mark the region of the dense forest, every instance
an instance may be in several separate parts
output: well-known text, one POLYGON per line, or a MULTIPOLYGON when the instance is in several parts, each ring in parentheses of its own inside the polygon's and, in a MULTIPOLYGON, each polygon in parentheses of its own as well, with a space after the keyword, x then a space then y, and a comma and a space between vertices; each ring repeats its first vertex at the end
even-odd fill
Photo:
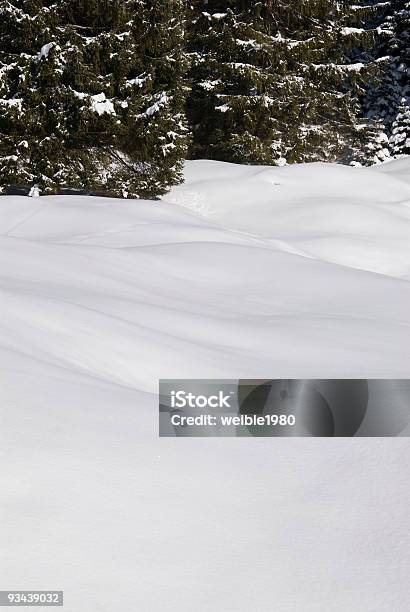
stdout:
POLYGON ((283 165, 290 163, 320 161, 370 165, 394 156, 410 154, 410 1, 260 0, 190 0, 45 0, 0 1, 0 189, 4 194, 17 189, 35 194, 63 193, 69 189, 122 197, 156 198, 181 181, 184 158, 206 158, 245 164, 283 165))

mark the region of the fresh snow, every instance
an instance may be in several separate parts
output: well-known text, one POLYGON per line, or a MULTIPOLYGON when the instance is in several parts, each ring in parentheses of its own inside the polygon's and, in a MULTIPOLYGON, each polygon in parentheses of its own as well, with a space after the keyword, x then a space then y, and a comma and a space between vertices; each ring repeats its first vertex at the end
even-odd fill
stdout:
POLYGON ((157 101, 151 106, 147 109, 143 115, 144 116, 150 117, 155 114, 163 107, 168 103, 168 96, 166 92, 161 92, 163 93, 157 94, 157 101))
POLYGON ((410 377, 410 157, 367 169, 318 164, 274 168, 248 167, 208 161, 186 162, 186 181, 159 202, 62 196, 33 199, 11 196, 0 198, 0 373, 2 477, 1 565, 2 588, 64 589, 66 612, 191 611, 326 611, 401 610, 409 595, 409 444, 406 439, 158 439, 156 391, 159 377, 244 378, 410 377))
POLYGON ((104 93, 101 93, 90 97, 91 103, 91 109, 99 115, 108 114, 115 114, 115 109, 113 104, 111 100, 107 99, 104 93))
POLYGON ((51 42, 44 45, 43 45, 40 51, 37 56, 37 60, 39 61, 44 58, 47 58, 51 50, 55 47, 56 43, 55 42, 51 42))
POLYGON ((105 114, 115 114, 115 108, 113 102, 109 99, 107 99, 105 93, 102 93, 94 95, 90 95, 72 90, 75 95, 80 99, 89 101, 91 110, 101 116, 105 114))

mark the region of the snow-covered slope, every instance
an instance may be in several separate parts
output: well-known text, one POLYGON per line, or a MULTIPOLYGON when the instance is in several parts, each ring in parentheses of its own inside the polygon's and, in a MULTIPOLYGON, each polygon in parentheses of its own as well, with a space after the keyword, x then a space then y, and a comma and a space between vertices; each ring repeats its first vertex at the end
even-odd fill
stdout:
POLYGON ((410 158, 372 169, 357 169, 320 164, 279 168, 259 168, 200 161, 186 163, 186 182, 158 203, 71 197, 32 199, 10 197, 0 198, 0 378, 2 456, 2 588, 65 588, 67 612, 154 610, 248 611, 399 610, 408 593, 408 466, 410 446, 405 439, 390 440, 158 440, 156 396, 158 377, 303 377, 410 377, 410 158))
POLYGON ((330 164, 312 164, 289 166, 285 168, 266 168, 244 167, 208 161, 191 163, 187 168, 187 182, 167 196, 168 201, 188 207, 202 215, 227 227, 268 239, 278 250, 292 252, 349 267, 400 277, 410 274, 410 162, 408 158, 391 163, 365 170, 330 164))

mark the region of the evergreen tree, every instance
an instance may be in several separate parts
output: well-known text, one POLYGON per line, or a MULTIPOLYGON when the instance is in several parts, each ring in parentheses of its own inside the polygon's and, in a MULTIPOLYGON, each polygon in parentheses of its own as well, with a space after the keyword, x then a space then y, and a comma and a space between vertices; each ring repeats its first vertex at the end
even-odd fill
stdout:
POLYGON ((181 180, 181 172, 187 140, 187 130, 184 117, 184 80, 185 63, 183 47, 184 27, 183 0, 67 0, 53 1, 28 0, 17 2, 0 1, 0 184, 4 191, 15 185, 31 188, 36 184, 42 193, 56 193, 67 187, 117 196, 156 197, 181 180))
POLYGON ((192 24, 188 39, 188 46, 191 56, 192 93, 188 102, 188 115, 194 131, 193 156, 206 157, 248 163, 271 163, 280 156, 280 133, 273 109, 274 100, 270 95, 277 85, 278 79, 270 67, 280 65, 281 43, 274 44, 270 35, 271 23, 269 9, 257 2, 220 2, 211 0, 207 2, 195 2, 192 6, 192 14, 188 22, 192 24))
POLYGON ((369 117, 378 121, 382 125, 383 133, 389 141, 389 155, 409 154, 409 146, 410 134, 409 127, 410 105, 410 2, 406 0, 393 0, 385 4, 387 9, 384 20, 380 25, 381 42, 377 50, 377 55, 383 70, 375 86, 370 87, 364 103, 369 117))
POLYGON ((391 148, 393 155, 410 154, 410 1, 395 2, 395 10, 392 18, 393 34, 390 44, 390 48, 395 79, 399 90, 399 102, 397 106, 397 111, 393 119, 391 135, 391 148))
POLYGON ((390 141, 391 145, 392 153, 394 156, 405 155, 410 155, 410 107, 408 98, 403 98, 397 114, 392 126, 392 133, 390 141))
POLYGON ((358 100, 370 71, 363 61, 363 50, 374 42, 374 32, 366 25, 375 11, 374 7, 356 2, 336 2, 329 0, 298 0, 291 3, 278 0, 247 1, 210 0, 193 2, 188 41, 191 64, 192 91, 187 107, 194 138, 191 155, 244 163, 276 163, 321 160, 352 160, 366 143, 368 124, 358 119, 360 108, 358 100))

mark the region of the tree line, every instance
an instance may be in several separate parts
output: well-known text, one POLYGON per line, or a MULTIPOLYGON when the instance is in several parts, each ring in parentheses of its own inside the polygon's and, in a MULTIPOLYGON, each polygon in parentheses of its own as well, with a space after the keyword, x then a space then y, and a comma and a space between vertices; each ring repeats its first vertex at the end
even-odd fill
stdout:
POLYGON ((286 0, 44 0, 0 1, 0 191, 5 194, 17 189, 33 193, 52 194, 75 190, 114 196, 157 198, 182 180, 183 161, 188 157, 212 159, 245 164, 282 165, 288 163, 322 161, 369 165, 396 155, 410 155, 410 2, 405 0, 378 1, 286 0))

